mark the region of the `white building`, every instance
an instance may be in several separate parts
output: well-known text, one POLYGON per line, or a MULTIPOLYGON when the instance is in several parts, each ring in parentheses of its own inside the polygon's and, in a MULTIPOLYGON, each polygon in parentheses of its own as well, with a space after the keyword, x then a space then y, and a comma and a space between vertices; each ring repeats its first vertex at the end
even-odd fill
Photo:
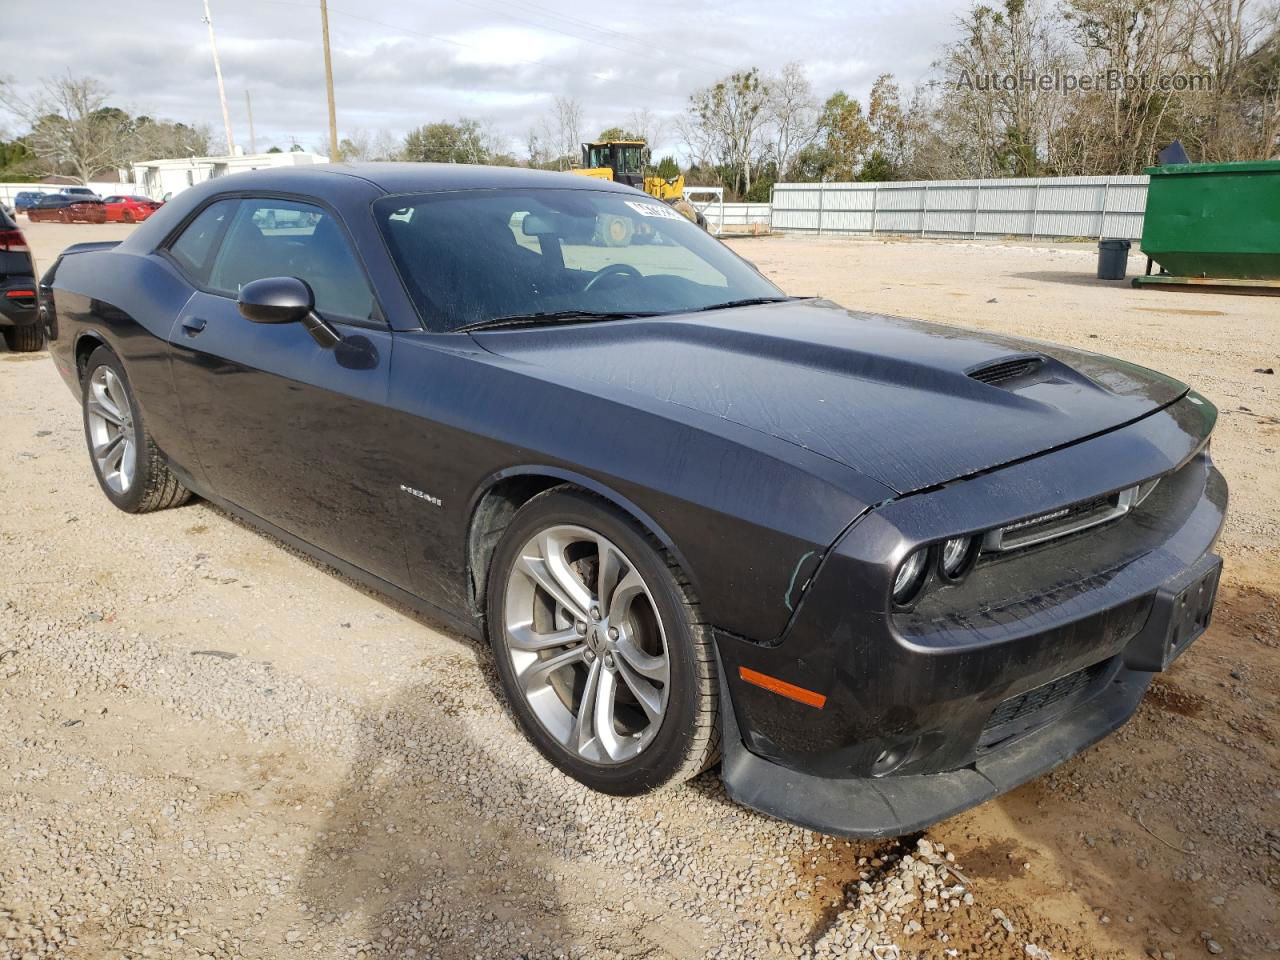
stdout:
POLYGON ((189 187, 213 178, 235 173, 280 166, 306 165, 329 162, 327 157, 307 152, 279 152, 273 153, 164 159, 135 163, 133 169, 135 192, 157 199, 167 199, 189 187))

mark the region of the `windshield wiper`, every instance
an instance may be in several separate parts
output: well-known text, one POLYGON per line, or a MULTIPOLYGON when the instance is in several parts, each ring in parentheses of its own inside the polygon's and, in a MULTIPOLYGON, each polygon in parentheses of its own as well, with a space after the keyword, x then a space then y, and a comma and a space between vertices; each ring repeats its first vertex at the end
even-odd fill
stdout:
POLYGON ((690 312, 700 312, 746 306, 794 301, 798 300, 817 299, 813 297, 796 297, 782 296, 780 297, 760 297, 746 298, 713 304, 699 308, 690 312))
POLYGON ((654 316, 658 313, 653 311, 603 312, 579 310, 562 310, 519 315, 499 316, 476 321, 454 328, 454 332, 464 332, 481 329, 578 322, 593 322, 654 316))

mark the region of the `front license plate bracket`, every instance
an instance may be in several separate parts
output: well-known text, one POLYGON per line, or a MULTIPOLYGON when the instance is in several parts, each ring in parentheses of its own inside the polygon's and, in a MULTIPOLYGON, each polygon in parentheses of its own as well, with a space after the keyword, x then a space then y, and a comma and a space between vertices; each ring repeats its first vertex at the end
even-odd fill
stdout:
POLYGON ((1210 623, 1222 567, 1221 557, 1209 554, 1193 567, 1187 574, 1161 587, 1156 593, 1150 614, 1144 627, 1124 649, 1124 663, 1129 669, 1153 672, 1164 671, 1205 631, 1210 623))

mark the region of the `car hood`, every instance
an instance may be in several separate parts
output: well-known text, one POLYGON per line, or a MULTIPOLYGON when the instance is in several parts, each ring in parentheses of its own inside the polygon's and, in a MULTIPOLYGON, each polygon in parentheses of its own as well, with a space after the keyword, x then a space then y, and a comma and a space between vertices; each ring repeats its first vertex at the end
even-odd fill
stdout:
POLYGON ((1184 384, 1150 370, 1091 353, 933 323, 847 310, 827 301, 808 300, 655 318, 477 333, 475 338, 485 349, 564 379, 586 378, 728 420, 820 454, 856 470, 902 494, 1029 457, 1130 423, 1176 400, 1188 390, 1184 384))

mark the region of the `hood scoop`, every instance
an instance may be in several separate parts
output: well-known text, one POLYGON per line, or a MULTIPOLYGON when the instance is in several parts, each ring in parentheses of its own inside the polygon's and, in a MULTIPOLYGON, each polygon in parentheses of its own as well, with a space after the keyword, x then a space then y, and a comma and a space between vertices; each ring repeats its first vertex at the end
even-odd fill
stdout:
POLYGON ((1042 370, 1046 364, 1046 358, 1034 355, 1024 355, 1004 358, 966 371, 968 378, 990 385, 1010 388, 1016 381, 1020 384, 1035 378, 1042 370))

